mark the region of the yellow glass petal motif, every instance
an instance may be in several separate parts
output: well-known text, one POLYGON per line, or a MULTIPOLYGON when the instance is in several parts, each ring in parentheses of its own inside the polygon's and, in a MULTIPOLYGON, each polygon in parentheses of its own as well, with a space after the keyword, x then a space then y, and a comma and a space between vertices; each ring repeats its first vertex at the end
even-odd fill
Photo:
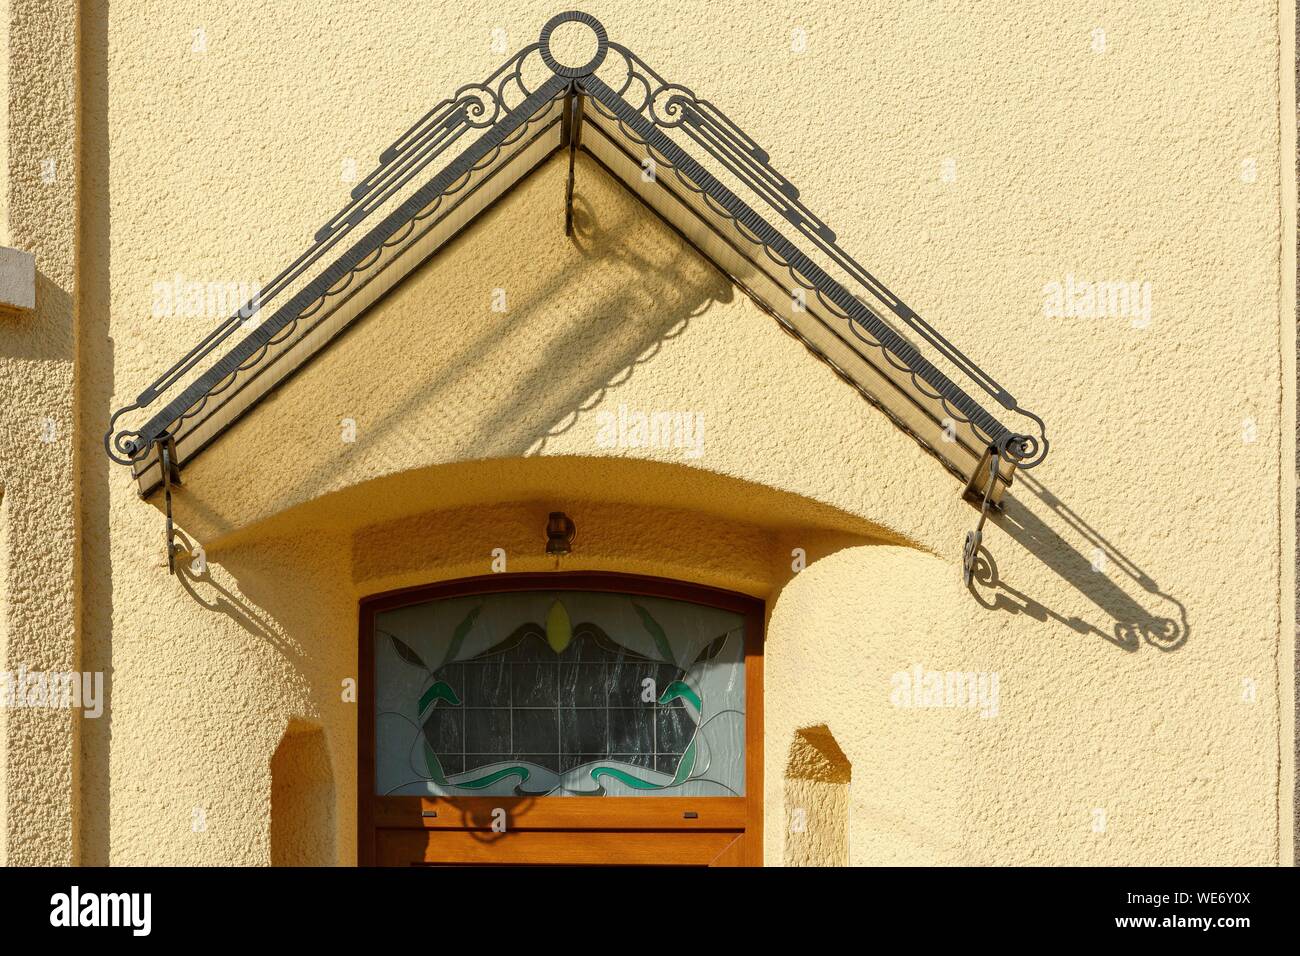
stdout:
POLYGON ((558 654, 562 653, 572 640, 572 628, 570 618, 564 605, 557 599, 551 606, 547 614, 545 630, 549 646, 558 654))

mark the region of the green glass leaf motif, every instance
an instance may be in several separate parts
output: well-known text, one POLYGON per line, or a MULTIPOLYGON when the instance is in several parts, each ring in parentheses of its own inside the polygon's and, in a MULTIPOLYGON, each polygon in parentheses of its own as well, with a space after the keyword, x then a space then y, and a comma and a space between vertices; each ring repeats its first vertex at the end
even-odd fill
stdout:
POLYGON ((522 785, 529 777, 530 773, 527 768, 520 766, 514 766, 498 770, 470 781, 452 783, 452 786, 468 789, 482 789, 506 777, 513 776, 518 776, 522 785))
POLYGON ((426 708, 435 701, 441 699, 455 706, 459 706, 461 702, 448 683, 440 680, 429 687, 421 696, 418 707, 418 713, 423 714, 426 708))
POLYGON ((689 777, 693 769, 696 758, 696 740, 691 741, 679 762, 672 786, 674 786, 684 783, 689 777))
POLYGON ((600 766, 592 769, 589 775, 599 784, 600 776, 611 776, 636 790, 655 790, 662 789, 661 785, 644 780, 617 768, 600 766))
POLYGON ((675 663, 675 657, 663 628, 645 608, 633 601, 633 607, 637 612, 645 629, 652 637, 663 662, 670 663, 675 663))
POLYGON ((672 682, 665 690, 657 703, 664 705, 680 698, 692 705, 697 712, 702 712, 702 701, 698 694, 684 682, 679 680, 672 682))
POLYGON ((408 645, 394 635, 389 634, 390 639, 398 656, 408 663, 425 670, 429 669, 420 656, 408 645))
POLYGON ((442 663, 442 667, 455 660, 465 639, 475 622, 482 609, 482 604, 470 610, 454 630, 452 639, 442 663))
POLYGON ((432 781, 442 786, 447 784, 446 778, 439 759, 436 753, 429 744, 425 741, 422 745, 428 771, 432 781))
POLYGON ((713 659, 721 652, 726 642, 729 635, 725 633, 708 644, 698 655, 693 663, 693 666, 713 659))

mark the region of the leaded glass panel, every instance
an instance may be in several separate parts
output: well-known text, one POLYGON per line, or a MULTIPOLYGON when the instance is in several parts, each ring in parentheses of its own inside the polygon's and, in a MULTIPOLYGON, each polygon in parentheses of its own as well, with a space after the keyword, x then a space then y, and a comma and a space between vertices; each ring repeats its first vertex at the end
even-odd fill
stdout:
POLYGON ((380 795, 499 796, 735 796, 744 794, 744 620, 738 613, 665 598, 580 591, 520 591, 440 599, 382 612, 375 622, 376 792, 380 795))

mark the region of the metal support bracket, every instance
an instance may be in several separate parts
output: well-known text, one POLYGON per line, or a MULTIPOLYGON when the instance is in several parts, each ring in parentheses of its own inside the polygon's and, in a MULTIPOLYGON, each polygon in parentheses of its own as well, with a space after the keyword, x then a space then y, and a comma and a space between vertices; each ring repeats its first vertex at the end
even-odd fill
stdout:
POLYGON ((577 151, 580 144, 583 113, 583 95, 578 92, 575 80, 566 99, 566 107, 564 117, 564 136, 568 146, 568 171, 565 201, 565 235, 569 237, 573 236, 573 201, 575 182, 575 164, 577 151))
POLYGON ((175 441, 171 434, 164 431, 155 442, 163 481, 166 521, 166 539, 168 566, 169 573, 176 574, 175 561, 176 549, 172 499, 172 485, 182 485, 180 470, 176 457, 175 441))
POLYGON ((972 501, 976 500, 979 479, 987 472, 987 480, 980 505, 980 514, 975 528, 967 533, 963 550, 963 581, 968 588, 972 582, 977 555, 982 542, 982 531, 989 512, 997 506, 993 503, 993 494, 1000 476, 999 468, 1001 459, 999 449, 990 445, 964 492, 963 497, 972 501))

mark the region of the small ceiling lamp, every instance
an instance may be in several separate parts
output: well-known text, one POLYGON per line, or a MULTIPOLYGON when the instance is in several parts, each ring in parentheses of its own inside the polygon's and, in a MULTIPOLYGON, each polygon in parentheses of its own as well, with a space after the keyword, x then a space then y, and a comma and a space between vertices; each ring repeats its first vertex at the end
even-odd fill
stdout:
POLYGON ((571 553, 572 545, 576 532, 575 522, 563 512, 551 512, 548 517, 546 529, 547 541, 545 554, 557 557, 571 553))

